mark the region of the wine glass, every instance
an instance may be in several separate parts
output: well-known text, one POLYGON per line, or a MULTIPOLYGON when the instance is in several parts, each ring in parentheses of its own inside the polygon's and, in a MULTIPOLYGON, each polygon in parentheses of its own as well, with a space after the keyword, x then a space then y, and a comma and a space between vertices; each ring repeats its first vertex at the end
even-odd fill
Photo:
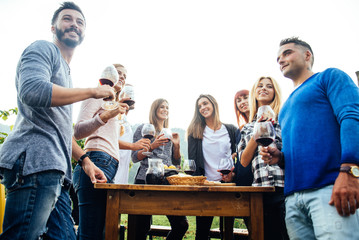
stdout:
POLYGON ((119 95, 120 100, 121 99, 124 98, 131 98, 128 100, 122 102, 126 103, 130 107, 135 104, 134 95, 134 87, 131 85, 125 85, 122 89, 119 95))
MULTIPOLYGON (((150 140, 154 138, 155 134, 155 128, 153 124, 147 123, 145 123, 141 131, 142 137, 145 138, 150 139, 150 140)), ((149 151, 145 151, 147 152, 142 152, 142 154, 148 157, 153 155, 153 153, 149 151)))
MULTIPOLYGON (((268 146, 274 142, 276 134, 275 135, 275 130, 272 123, 269 121, 265 121, 267 122, 256 122, 254 126, 254 132, 253 137, 254 139, 259 145, 267 147, 268 146)), ((268 173, 268 177, 269 179, 273 178, 273 177, 270 172, 268 164, 267 163, 265 167, 268 173)))
POLYGON ((230 173, 232 168, 233 168, 234 163, 232 157, 227 157, 225 158, 221 158, 218 166, 218 170, 224 175, 226 175, 230 173))
POLYGON ((194 160, 189 159, 185 159, 183 163, 183 169, 184 173, 188 174, 189 175, 193 175, 196 170, 196 165, 194 160))
MULTIPOLYGON (((99 81, 101 85, 108 85, 112 87, 116 85, 119 79, 119 77, 118 73, 116 69, 113 65, 110 65, 106 67, 101 74, 99 81)), ((102 108, 106 110, 112 110, 117 108, 118 106, 119 108, 119 103, 113 100, 109 102, 109 98, 105 98, 104 101, 106 101, 102 104, 102 108)))
MULTIPOLYGON (((167 138, 169 142, 170 141, 172 140, 172 131, 168 128, 163 128, 160 133, 159 135, 162 135, 163 134, 162 138, 167 138)), ((161 150, 162 150, 161 154, 158 155, 162 158, 166 158, 166 155, 164 153, 164 146, 165 145, 161 146, 161 150)))
POLYGON ((271 119, 275 120, 276 116, 276 115, 273 110, 269 105, 264 105, 260 107, 259 106, 257 113, 257 121, 262 117, 263 117, 263 121, 270 119, 271 119))

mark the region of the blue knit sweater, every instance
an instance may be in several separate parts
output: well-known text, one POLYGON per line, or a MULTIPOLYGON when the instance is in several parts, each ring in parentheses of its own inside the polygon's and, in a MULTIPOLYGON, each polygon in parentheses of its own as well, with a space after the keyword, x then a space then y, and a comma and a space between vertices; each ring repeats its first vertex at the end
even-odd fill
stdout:
POLYGON ((294 90, 285 103, 279 115, 279 120, 282 130, 283 151, 285 158, 285 196, 302 190, 320 188, 327 185, 334 184, 339 172, 339 168, 342 163, 352 163, 359 164, 359 90, 350 77, 345 73, 337 69, 331 68, 315 74, 294 90))

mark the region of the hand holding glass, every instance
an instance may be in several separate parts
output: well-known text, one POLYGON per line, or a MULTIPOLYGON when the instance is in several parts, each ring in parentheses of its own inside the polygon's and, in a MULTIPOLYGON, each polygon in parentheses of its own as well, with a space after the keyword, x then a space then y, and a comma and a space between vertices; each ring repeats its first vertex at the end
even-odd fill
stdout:
MULTIPOLYGON (((162 134, 164 135, 160 138, 163 139, 168 139, 168 141, 171 141, 172 139, 172 131, 168 128, 163 128, 160 133, 159 135, 163 135, 162 134)), ((164 145, 161 146, 162 153, 158 155, 161 156, 162 158, 166 158, 166 157, 164 153, 164 145)))
MULTIPOLYGON (((118 73, 116 69, 112 64, 104 69, 102 73, 99 81, 101 85, 108 85, 112 87, 116 85, 119 79, 119 77, 118 73)), ((109 101, 109 99, 108 98, 104 98, 105 102, 102 104, 102 108, 106 110, 111 110, 115 109, 119 107, 119 103, 115 101, 109 101)))
POLYGON ((262 117, 263 121, 270 119, 274 120, 276 119, 276 115, 273 110, 269 105, 264 105, 260 107, 259 106, 257 113, 257 121, 262 117))
POLYGON ((224 175, 226 175, 230 173, 232 168, 233 168, 234 162, 233 164, 233 159, 230 157, 226 158, 221 158, 218 166, 218 170, 224 175))
POLYGON ((130 85, 125 85, 121 91, 119 97, 120 99, 125 98, 131 98, 128 100, 122 102, 126 103, 130 108, 135 102, 134 97, 134 87, 130 85))
MULTIPOLYGON (((155 128, 153 124, 147 123, 145 123, 141 131, 142 137, 146 138, 151 140, 155 135, 155 128)), ((143 155, 148 156, 152 156, 153 154, 152 152, 148 151, 144 152, 142 152, 143 155)))

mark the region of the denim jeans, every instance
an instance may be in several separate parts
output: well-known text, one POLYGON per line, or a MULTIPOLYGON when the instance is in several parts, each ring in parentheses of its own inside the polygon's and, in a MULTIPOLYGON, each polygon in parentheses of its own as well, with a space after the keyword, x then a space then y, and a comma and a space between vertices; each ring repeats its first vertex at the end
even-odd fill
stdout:
POLYGON ((3 226, 3 232, 0 236, 0 239, 21 239, 32 240, 39 239, 46 231, 46 224, 50 215, 61 192, 61 187, 64 177, 64 173, 56 170, 46 171, 26 176, 22 175, 25 158, 25 153, 23 153, 16 162, 11 170, 7 169, 1 169, 0 173, 3 179, 2 182, 7 190, 7 194, 5 212, 3 226))
POLYGON ((72 213, 71 202, 68 189, 63 187, 62 188, 61 193, 56 203, 55 207, 51 213, 49 219, 47 223, 47 231, 44 236, 43 239, 62 240, 76 240, 76 232, 74 226, 74 222, 71 213, 72 213))
MULTIPOLYGON (((77 165, 74 170, 73 179, 74 188, 78 196, 79 208, 79 222, 78 235, 79 239, 92 239, 96 240, 104 238, 103 237, 106 209, 106 198, 107 194, 106 190, 95 189, 90 179, 79 165, 77 165)), ((99 151, 92 151, 88 153, 92 162, 103 171, 109 183, 110 181, 111 183, 117 171, 118 161, 106 153, 99 151)))
POLYGON ((341 239, 359 239, 359 212, 357 208, 355 215, 343 217, 339 215, 335 207, 328 204, 332 194, 333 184, 319 189, 311 190, 307 190, 295 193, 286 197, 286 224, 289 236, 291 240, 302 239, 321 239, 325 240, 334 239, 332 240, 341 239))

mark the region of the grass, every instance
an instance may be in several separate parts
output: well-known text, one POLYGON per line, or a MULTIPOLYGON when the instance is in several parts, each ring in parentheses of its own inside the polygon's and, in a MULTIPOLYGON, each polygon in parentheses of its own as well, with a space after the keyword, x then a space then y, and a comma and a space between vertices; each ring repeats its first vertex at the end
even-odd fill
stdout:
MULTIPOLYGON (((187 218, 189 222, 189 227, 186 234, 183 239, 195 239, 195 235, 196 225, 195 216, 187 216, 187 218)), ((154 215, 153 218, 153 223, 151 224, 155 225, 170 226, 170 224, 166 216, 158 215, 154 215)), ((235 218, 234 227, 235 228, 246 228, 243 219, 239 218, 235 218)), ((219 217, 214 217, 211 228, 219 228, 219 217)), ((122 213, 121 218, 121 224, 127 226, 127 215, 122 213)), ((165 239, 164 237, 153 237, 153 239, 160 240, 165 239)), ((125 239, 128 238, 126 234, 125 239)))

